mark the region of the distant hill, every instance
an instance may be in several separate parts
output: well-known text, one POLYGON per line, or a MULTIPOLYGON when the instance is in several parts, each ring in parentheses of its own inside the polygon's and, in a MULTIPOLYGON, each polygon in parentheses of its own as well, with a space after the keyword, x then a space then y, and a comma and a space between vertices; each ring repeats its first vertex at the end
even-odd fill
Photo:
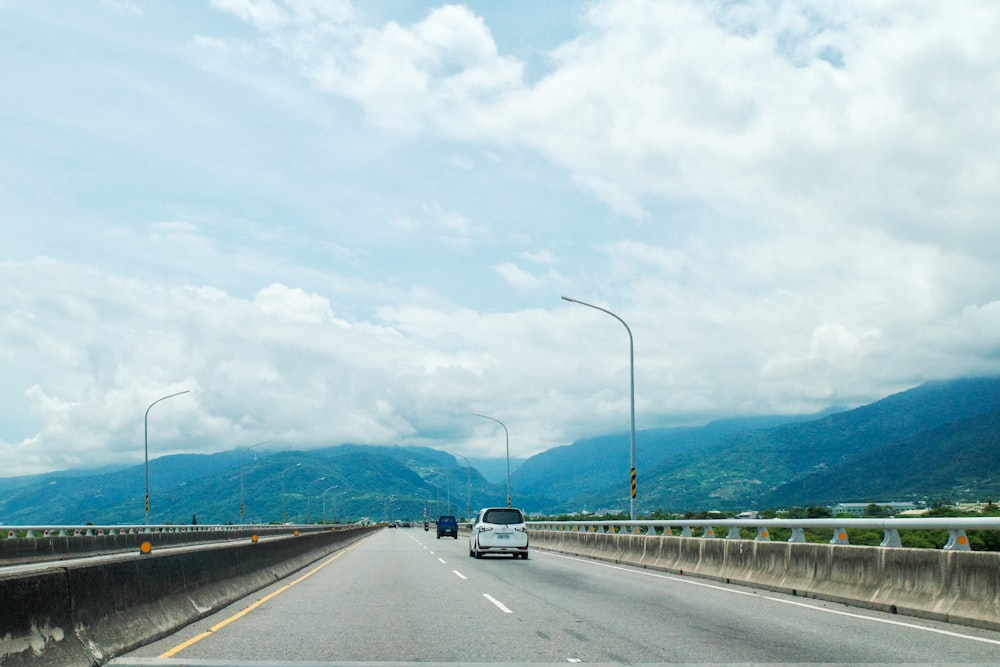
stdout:
MULTIPOLYGON (((304 521, 308 519, 422 519, 425 506, 432 517, 439 513, 467 514, 470 475, 466 465, 459 466, 451 455, 434 449, 348 445, 308 451, 257 452, 246 458, 243 474, 244 522, 304 521)), ((99 524, 144 522, 144 466, 140 465, 109 473, 73 476, 71 471, 33 477, 27 485, 11 484, 0 492, 0 521, 8 525, 38 523, 73 524, 88 522, 99 524)), ((150 460, 150 523, 188 524, 196 517, 200 523, 240 523, 240 454, 239 450, 210 455, 176 455, 150 460)), ((476 470, 472 470, 472 508, 505 501, 506 489, 487 483, 476 470)))
POLYGON ((779 486, 763 498, 763 504, 777 505, 831 504, 835 502, 867 502, 875 499, 872 488, 873 477, 879 480, 879 499, 911 500, 929 502, 965 499, 988 500, 1000 499, 1000 408, 986 413, 955 421, 885 444, 837 466, 816 471, 779 486))
MULTIPOLYGON (((829 414, 793 417, 774 416, 716 421, 703 426, 644 430, 637 433, 638 507, 640 515, 656 511, 738 510, 884 500, 983 500, 1000 498, 1000 377, 928 383, 859 408, 829 414)), ((377 519, 421 519, 426 506, 431 517, 447 512, 462 516, 483 506, 506 503, 506 459, 502 460, 502 475, 489 479, 451 454, 430 448, 350 444, 309 451, 254 452, 245 457, 243 475, 244 522, 377 519)), ((511 468, 512 503, 530 512, 551 513, 628 507, 629 435, 622 433, 591 438, 543 452, 511 468)), ((7 524, 143 523, 144 465, 100 471, 73 471, 0 479, 0 522, 7 524)), ((230 523, 240 523, 241 451, 235 450, 216 454, 164 456, 150 461, 150 523, 230 523)))
MULTIPOLYGON (((482 458, 470 457, 469 462, 472 466, 480 472, 485 479, 492 483, 506 486, 507 466, 507 461, 505 457, 499 458, 482 458)), ((512 457, 509 462, 510 466, 510 471, 512 475, 525 461, 526 459, 512 457)), ((460 460, 461 463, 465 462, 460 460)))
POLYGON ((984 378, 928 383, 862 407, 807 422, 732 433, 706 447, 682 452, 646 469, 640 477, 642 506, 644 510, 740 509, 835 503, 844 500, 876 500, 914 498, 945 498, 984 499, 994 494, 996 450, 989 450, 996 437, 991 414, 1000 408, 1000 378, 984 378), (912 472, 931 460, 939 463, 935 473, 913 477, 912 472))
MULTIPOLYGON (((603 507, 628 505, 630 446, 629 432, 580 440, 569 445, 553 448, 528 459, 512 476, 517 487, 528 493, 546 498, 548 505, 562 510, 603 507)), ((643 478, 661 462, 671 460, 688 452, 695 452, 712 445, 727 436, 817 418, 812 416, 767 416, 718 420, 702 426, 642 430, 636 433, 637 466, 643 478)))

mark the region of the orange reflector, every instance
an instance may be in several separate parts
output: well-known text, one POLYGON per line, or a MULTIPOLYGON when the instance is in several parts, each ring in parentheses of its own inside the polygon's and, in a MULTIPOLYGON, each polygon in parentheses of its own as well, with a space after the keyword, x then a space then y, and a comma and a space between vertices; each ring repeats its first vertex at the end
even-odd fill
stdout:
POLYGON ((151 553, 152 547, 151 543, 148 540, 140 544, 140 552, 143 554, 147 554, 151 553))
POLYGON ((251 541, 255 544, 258 540, 258 536, 257 534, 253 534, 251 537, 251 541))
POLYGON ((293 533, 294 536, 299 536, 299 531, 297 530, 296 529, 293 533))

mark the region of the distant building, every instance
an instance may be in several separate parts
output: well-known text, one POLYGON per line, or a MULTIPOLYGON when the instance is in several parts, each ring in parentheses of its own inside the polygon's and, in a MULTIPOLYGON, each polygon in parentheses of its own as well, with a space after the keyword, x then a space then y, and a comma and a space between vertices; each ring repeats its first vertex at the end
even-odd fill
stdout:
POLYGON ((833 506, 832 511, 834 516, 841 515, 848 515, 852 517, 863 517, 867 507, 872 504, 889 509, 892 515, 898 515, 905 511, 918 509, 918 505, 911 502, 875 502, 871 503, 838 503, 833 506))
POLYGON ((955 508, 961 511, 982 513, 986 509, 984 503, 980 502, 976 502, 972 503, 956 503, 955 508))
POLYGON ((919 509, 907 510, 899 513, 898 516, 902 518, 907 517, 919 517, 927 515, 932 510, 925 508, 921 508, 919 509))

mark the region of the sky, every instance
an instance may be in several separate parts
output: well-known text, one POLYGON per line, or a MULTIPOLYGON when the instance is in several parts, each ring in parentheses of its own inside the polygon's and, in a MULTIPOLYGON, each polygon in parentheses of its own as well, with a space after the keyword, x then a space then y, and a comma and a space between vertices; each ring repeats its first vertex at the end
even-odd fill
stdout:
MULTIPOLYGON (((630 335, 633 341, 637 464, 642 464, 641 430, 735 416, 806 413, 865 404, 927 380, 1000 374, 1000 2, 938 0, 475 2, 462 5, 410 1, 272 0, 0 0, 0 477, 141 461, 168 454, 220 452, 269 440, 266 448, 298 450, 349 443, 427 446, 472 457, 524 457, 583 438, 630 430, 630 335), (600 310, 560 299, 564 295, 613 312, 629 327, 600 310)), ((628 442, 608 459, 628 464, 628 442)))

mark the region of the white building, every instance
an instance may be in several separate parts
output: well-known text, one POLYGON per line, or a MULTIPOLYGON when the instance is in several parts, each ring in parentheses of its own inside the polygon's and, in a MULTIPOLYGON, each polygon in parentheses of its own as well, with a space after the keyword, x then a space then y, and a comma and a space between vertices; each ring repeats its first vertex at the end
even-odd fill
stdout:
POLYGON ((892 515, 897 515, 904 511, 913 510, 918 508, 917 504, 910 502, 874 502, 872 503, 839 503, 833 506, 832 511, 834 516, 843 515, 848 515, 852 517, 862 517, 867 507, 872 504, 889 509, 892 515))

